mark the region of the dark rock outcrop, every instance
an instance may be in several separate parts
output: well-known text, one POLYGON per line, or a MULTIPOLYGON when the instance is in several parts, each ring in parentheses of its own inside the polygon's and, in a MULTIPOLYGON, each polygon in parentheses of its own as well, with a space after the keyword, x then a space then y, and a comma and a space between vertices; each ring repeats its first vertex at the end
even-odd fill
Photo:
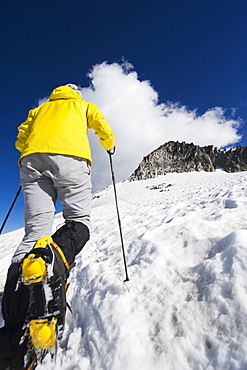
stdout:
POLYGON ((177 172, 181 173, 181 172, 204 171, 211 172, 216 170, 216 168, 221 168, 228 172, 232 172, 247 171, 247 147, 238 146, 236 149, 222 150, 213 146, 200 147, 192 143, 178 142, 171 141, 162 145, 144 158, 138 167, 130 177, 129 181, 139 180, 157 177, 159 175, 165 175, 166 173, 177 172))

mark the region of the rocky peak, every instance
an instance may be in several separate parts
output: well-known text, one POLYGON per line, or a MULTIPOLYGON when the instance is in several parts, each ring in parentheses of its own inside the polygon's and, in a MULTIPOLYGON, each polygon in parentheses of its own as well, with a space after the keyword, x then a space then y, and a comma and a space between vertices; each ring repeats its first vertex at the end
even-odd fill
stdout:
POLYGON ((247 171, 247 147, 238 146, 236 149, 223 150, 213 146, 206 146, 202 147, 189 143, 174 141, 169 141, 158 148, 145 157, 129 179, 130 181, 139 180, 157 177, 159 175, 165 175, 166 173, 177 172, 181 173, 181 172, 204 171, 211 172, 216 170, 216 168, 221 168, 228 172, 232 172, 247 171))

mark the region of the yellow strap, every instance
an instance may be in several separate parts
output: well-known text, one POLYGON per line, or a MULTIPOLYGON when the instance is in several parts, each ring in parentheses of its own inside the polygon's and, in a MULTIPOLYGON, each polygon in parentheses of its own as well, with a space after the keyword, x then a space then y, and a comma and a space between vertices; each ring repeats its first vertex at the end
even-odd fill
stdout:
POLYGON ((61 248, 53 241, 49 244, 51 244, 56 248, 60 255, 64 263, 66 268, 69 269, 70 267, 68 262, 61 248))
POLYGON ((32 370, 34 365, 35 365, 35 361, 33 360, 28 367, 27 370, 32 370))

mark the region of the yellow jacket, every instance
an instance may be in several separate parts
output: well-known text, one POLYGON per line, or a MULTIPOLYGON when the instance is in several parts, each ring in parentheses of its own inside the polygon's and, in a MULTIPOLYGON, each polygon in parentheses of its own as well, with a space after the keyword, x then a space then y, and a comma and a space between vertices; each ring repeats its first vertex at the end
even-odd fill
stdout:
POLYGON ((52 91, 48 101, 36 108, 29 111, 27 120, 18 127, 19 132, 15 146, 21 153, 19 163, 23 157, 33 153, 52 153, 76 156, 86 159, 92 163, 90 147, 87 135, 87 131, 90 127, 95 130, 95 134, 99 136, 101 144, 105 150, 111 150, 114 146, 114 135, 111 128, 95 104, 84 101, 77 92, 68 86, 60 86, 52 91))

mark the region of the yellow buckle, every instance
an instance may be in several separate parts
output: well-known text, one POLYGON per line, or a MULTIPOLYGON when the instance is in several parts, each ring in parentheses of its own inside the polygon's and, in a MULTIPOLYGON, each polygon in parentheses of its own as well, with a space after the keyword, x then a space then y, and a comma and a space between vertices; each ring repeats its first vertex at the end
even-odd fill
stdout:
POLYGON ((40 257, 36 258, 35 254, 31 254, 26 258, 25 258, 22 265, 23 279, 26 285, 30 284, 44 281, 44 280, 46 276, 46 264, 44 260, 40 257))
MULTIPOLYGON (((40 257, 36 257, 35 253, 28 255, 28 257, 24 259, 22 267, 23 277, 24 283, 27 285, 44 281, 44 280, 46 276, 46 264, 44 260, 40 257)), ((41 238, 35 243, 34 249, 39 248, 44 248, 53 241, 51 236, 46 236, 41 238)))
POLYGON ((56 326, 57 320, 53 317, 49 322, 48 319, 43 319, 31 320, 29 324, 29 328, 31 337, 31 339, 33 346, 37 349, 47 349, 55 345, 56 339, 56 326))
POLYGON ((46 236, 41 238, 36 242, 36 243, 34 247, 35 248, 45 248, 47 245, 52 243, 53 241, 52 237, 50 236, 46 236))

